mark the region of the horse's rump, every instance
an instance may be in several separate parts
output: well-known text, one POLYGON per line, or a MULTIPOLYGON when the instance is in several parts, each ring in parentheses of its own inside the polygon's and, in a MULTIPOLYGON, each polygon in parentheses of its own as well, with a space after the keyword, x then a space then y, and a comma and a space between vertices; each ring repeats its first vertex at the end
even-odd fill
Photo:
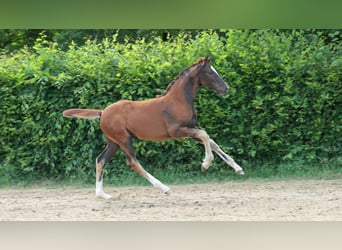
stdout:
POLYGON ((72 118, 77 118, 94 119, 98 118, 101 116, 102 112, 101 110, 93 109, 68 109, 63 112, 63 116, 65 117, 72 118))

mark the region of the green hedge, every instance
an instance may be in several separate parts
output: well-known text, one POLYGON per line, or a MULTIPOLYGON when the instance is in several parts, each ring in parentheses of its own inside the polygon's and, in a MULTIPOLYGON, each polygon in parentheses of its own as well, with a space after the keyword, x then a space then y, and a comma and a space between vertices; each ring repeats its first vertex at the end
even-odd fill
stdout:
MULTIPOLYGON (((219 33, 204 31, 193 38, 184 33, 165 43, 160 39, 129 41, 118 43, 115 35, 102 41, 88 41, 81 48, 72 43, 67 50, 63 50, 55 43, 47 42, 43 34, 32 48, 25 48, 11 54, 2 53, 0 60, 0 103, 1 107, 0 124, 1 137, 0 144, 0 178, 15 181, 45 179, 61 180, 73 178, 94 179, 94 160, 105 145, 99 126, 99 121, 64 119, 61 114, 63 110, 74 107, 103 109, 109 104, 121 99, 140 100, 154 97, 162 93, 168 84, 181 70, 195 62, 198 57, 209 55, 213 58, 213 64, 222 77, 230 86, 230 93, 221 99, 212 90, 200 89, 196 102, 200 126, 242 165, 256 168, 255 162, 274 162, 302 160, 306 162, 322 163, 327 159, 341 156, 341 139, 342 53, 340 40, 327 44, 318 32, 260 30, 254 31, 230 30, 219 33)), ((202 147, 189 140, 154 142, 139 141, 135 143, 138 158, 147 169, 155 168, 184 173, 199 170, 204 153, 202 147)), ((113 176, 125 176, 129 170, 125 165, 125 158, 120 152, 111 162, 107 172, 113 176)), ((214 161, 218 169, 227 168, 221 161, 214 161)))

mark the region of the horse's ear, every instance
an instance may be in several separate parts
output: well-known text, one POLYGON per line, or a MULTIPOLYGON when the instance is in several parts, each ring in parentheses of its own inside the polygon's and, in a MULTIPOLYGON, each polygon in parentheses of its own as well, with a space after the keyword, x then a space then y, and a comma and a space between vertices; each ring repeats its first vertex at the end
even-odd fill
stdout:
POLYGON ((198 58, 195 64, 205 63, 204 64, 206 63, 206 58, 202 57, 201 57, 199 58, 198 58))
POLYGON ((202 57, 198 58, 197 62, 195 63, 198 64, 203 64, 203 66, 209 63, 210 63, 211 59, 208 55, 207 57, 202 57))
POLYGON ((208 56, 206 57, 205 58, 205 62, 206 64, 211 62, 211 58, 208 56))

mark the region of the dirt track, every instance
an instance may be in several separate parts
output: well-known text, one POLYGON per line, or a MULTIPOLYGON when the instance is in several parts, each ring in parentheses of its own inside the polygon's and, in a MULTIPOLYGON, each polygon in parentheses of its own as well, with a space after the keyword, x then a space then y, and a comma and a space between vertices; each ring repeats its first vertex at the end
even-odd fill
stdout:
POLYGON ((94 189, 75 189, 71 188, 55 189, 0 189, 0 221, 7 221, 128 221, 273 221, 342 221, 342 179, 336 180, 315 180, 301 181, 297 180, 285 181, 257 181, 233 182, 214 184, 196 184, 171 186, 171 193, 166 195, 156 188, 150 187, 123 187, 117 188, 105 187, 105 191, 114 197, 110 200, 106 201, 95 197, 94 189))

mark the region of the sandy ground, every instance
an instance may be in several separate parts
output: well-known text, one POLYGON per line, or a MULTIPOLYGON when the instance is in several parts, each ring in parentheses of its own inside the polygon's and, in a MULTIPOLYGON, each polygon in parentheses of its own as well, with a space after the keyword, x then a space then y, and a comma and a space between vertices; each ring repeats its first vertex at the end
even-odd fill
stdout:
POLYGON ((45 188, 31 189, 0 189, 0 221, 7 221, 342 221, 342 179, 336 180, 312 180, 254 181, 219 183, 211 184, 171 185, 171 193, 167 195, 163 194, 160 190, 152 187, 105 187, 105 191, 114 197, 107 201, 96 197, 94 189, 74 188, 57 188, 49 189, 45 188))

